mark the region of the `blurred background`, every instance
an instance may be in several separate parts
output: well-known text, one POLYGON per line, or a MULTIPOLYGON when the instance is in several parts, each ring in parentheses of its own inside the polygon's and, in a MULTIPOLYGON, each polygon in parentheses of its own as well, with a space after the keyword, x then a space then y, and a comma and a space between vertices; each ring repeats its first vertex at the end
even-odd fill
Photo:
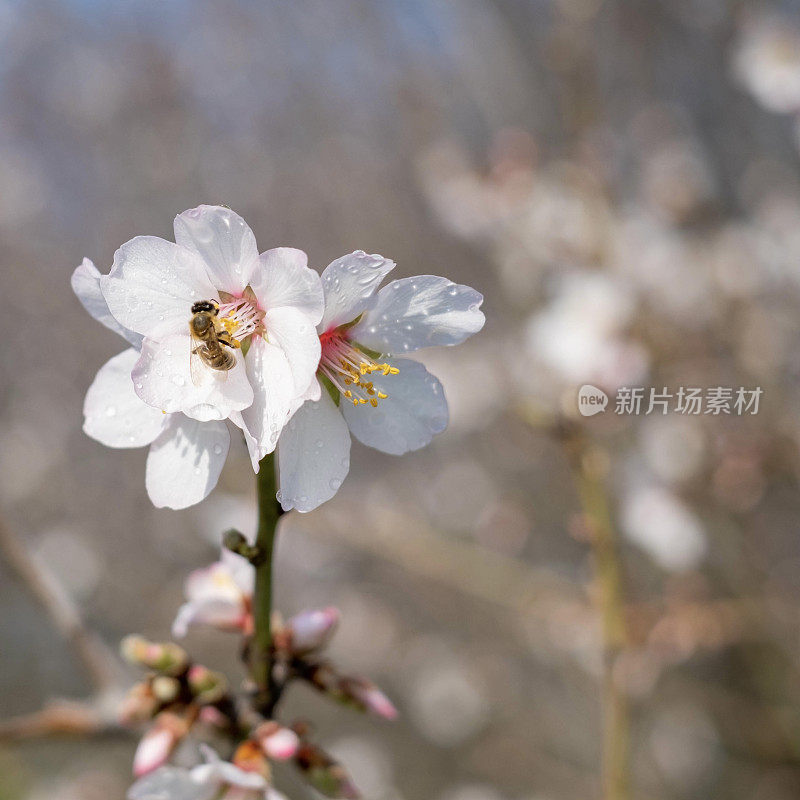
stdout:
MULTIPOLYGON (((12 533, 112 650, 127 632, 166 639, 187 572, 214 560, 223 528, 254 528, 253 477, 238 440, 217 489, 203 505, 184 512, 156 511, 144 492, 145 450, 108 450, 81 433, 83 396, 95 372, 122 344, 88 317, 70 291, 69 274, 85 255, 107 272, 117 246, 139 233, 171 238, 174 214, 202 203, 227 204, 248 219, 262 248, 300 246, 317 268, 358 247, 397 260, 396 277, 433 272, 485 293, 485 330, 457 349, 419 354, 446 387, 453 422, 431 447, 397 460, 354 444, 351 475, 336 498, 312 515, 285 517, 279 543, 277 605, 285 613, 332 603, 344 614, 331 654, 345 667, 374 677, 400 706, 400 722, 380 725, 298 687, 289 693, 284 715, 313 717, 319 741, 346 764, 369 800, 571 800, 598 797, 788 800, 800 796, 800 460, 800 10, 796 3, 705 0, 418 0, 182 1, 0 0, 0 270, 5 321, 0 353, 0 513, 7 539, 0 561, 0 719, 35 711, 51 697, 84 698, 92 689, 79 660, 8 564, 12 533), (762 387, 757 415, 613 414, 578 418, 575 392, 585 382, 601 387, 762 387)), ((125 796, 135 737, 0 742, 0 799, 106 800, 125 796)), ((234 637, 193 632, 187 645, 205 663, 240 676, 234 637)), ((280 771, 277 785, 296 800, 311 796, 289 771, 280 771)))

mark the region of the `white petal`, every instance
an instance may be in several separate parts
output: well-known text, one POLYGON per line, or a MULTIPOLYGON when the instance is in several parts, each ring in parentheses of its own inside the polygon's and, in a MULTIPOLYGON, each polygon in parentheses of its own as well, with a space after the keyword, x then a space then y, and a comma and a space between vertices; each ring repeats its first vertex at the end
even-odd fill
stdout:
POLYGON ((240 627, 245 616, 244 607, 241 602, 235 604, 221 599, 208 598, 201 601, 184 603, 179 609, 172 627, 172 635, 177 638, 183 638, 187 635, 189 627, 197 625, 212 627, 222 630, 234 630, 240 627))
POLYGON ((202 205, 177 215, 174 221, 175 240, 178 244, 199 255, 206 265, 210 278, 217 289, 239 296, 248 284, 257 264, 258 254, 255 237, 251 229, 241 217, 230 209, 218 206, 202 205))
MULTIPOLYGON (((188 577, 185 583, 185 595, 192 602, 211 599, 226 601, 237 606, 241 606, 243 602, 243 593, 235 579, 232 571, 227 562, 220 561, 212 564, 206 568, 193 571, 188 577)), ((249 567, 249 572, 253 572, 252 567, 241 557, 227 551, 232 558, 237 558, 249 567)), ((225 557, 224 551, 221 557, 225 557)))
POLYGON ((88 313, 96 320, 111 330, 123 337, 137 349, 141 347, 142 336, 122 326, 112 315, 109 310, 100 288, 101 275, 91 260, 84 258, 82 263, 74 271, 71 278, 71 285, 74 292, 88 313))
POLYGON ((422 364, 408 359, 396 359, 389 363, 399 368, 399 374, 386 376, 376 372, 370 378, 376 389, 388 394, 388 398, 380 400, 376 409, 369 405, 354 406, 344 401, 342 405, 343 413, 352 434, 364 444, 390 454, 398 455, 421 448, 429 443, 434 435, 440 433, 447 427, 448 411, 443 389, 439 381, 426 370, 422 364))
POLYGON ((350 437, 345 421, 327 391, 323 389, 319 401, 305 403, 294 415, 282 432, 278 448, 281 506, 286 511, 295 508, 301 512, 311 511, 335 495, 349 471, 350 437))
POLYGON ((236 367, 224 372, 210 368, 201 363, 197 364, 193 378, 191 364, 191 351, 194 344, 190 336, 186 333, 169 336, 160 341, 145 339, 140 358, 132 373, 136 393, 146 403, 168 413, 181 412, 197 420, 225 419, 230 413, 248 407, 253 401, 253 389, 249 383, 240 351, 232 351, 237 359, 236 367))
POLYGON ((322 317, 324 300, 320 278, 316 271, 307 266, 307 256, 303 251, 292 248, 282 247, 269 250, 260 255, 259 264, 251 278, 251 285, 258 299, 260 307, 265 310, 282 307, 291 307, 306 314, 312 324, 316 325, 322 317))
POLYGON ((319 327, 320 333, 353 321, 374 302, 373 296, 382 280, 395 266, 394 262, 377 254, 369 255, 362 251, 356 251, 332 262, 322 273, 322 282, 325 299, 325 311, 319 327))
POLYGON ((247 375, 254 389, 253 403, 238 415, 231 415, 232 421, 243 429, 253 465, 254 471, 258 472, 258 463, 266 454, 274 451, 280 433, 290 414, 295 393, 292 372, 285 354, 280 348, 267 342, 262 337, 255 337, 245 359, 247 375))
POLYGON ((349 332, 353 339, 371 349, 383 354, 400 354, 426 347, 459 344, 482 328, 485 320, 480 308, 483 299, 482 295, 470 287, 456 284, 442 277, 425 275, 393 281, 378 292, 377 301, 360 322, 349 332))
POLYGON ((111 313, 122 325, 145 336, 156 338, 187 330, 193 302, 205 299, 218 299, 218 294, 209 280, 202 260, 194 253, 178 245, 156 237, 140 236, 129 241, 116 252, 110 274, 101 278, 101 290, 111 313))
POLYGON ((218 788, 215 783, 201 784, 192 778, 188 770, 174 767, 163 767, 136 781, 127 793, 127 800, 210 800, 218 794, 218 788))
POLYGON ((212 491, 217 482, 228 452, 230 440, 228 429, 223 421, 199 422, 180 415, 171 417, 165 430, 151 446, 146 465, 146 487, 151 500, 155 506, 182 509, 200 502, 212 491))
POLYGON ((84 433, 108 447, 123 448, 140 447, 151 443, 160 433, 166 423, 166 417, 161 411, 146 404, 135 393, 131 372, 139 357, 138 352, 132 347, 109 360, 98 372, 87 393, 84 403, 84 433))
POLYGON ((268 340, 282 349, 288 361, 294 381, 294 395, 304 394, 314 380, 321 353, 320 341, 316 329, 305 314, 293 308, 283 307, 267 311, 264 318, 264 326, 267 332, 268 340))

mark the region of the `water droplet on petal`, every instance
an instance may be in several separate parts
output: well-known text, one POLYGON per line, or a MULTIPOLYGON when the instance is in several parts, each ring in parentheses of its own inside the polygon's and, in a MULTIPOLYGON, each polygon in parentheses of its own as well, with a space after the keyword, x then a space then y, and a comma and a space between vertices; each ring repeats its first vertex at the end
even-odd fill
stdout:
POLYGON ((106 414, 108 417, 112 417, 116 415, 117 413, 117 408, 114 406, 108 406, 106 409, 106 414))
POLYGON ((177 386, 181 387, 185 385, 185 380, 183 376, 179 375, 172 375, 172 382, 177 386))
POLYGON ((223 447, 219 444, 215 444, 213 447, 213 452, 217 455, 221 455, 223 451, 223 447))
POLYGON ((338 490, 341 485, 342 481, 337 478, 332 478, 329 482, 330 489, 334 491, 338 490))

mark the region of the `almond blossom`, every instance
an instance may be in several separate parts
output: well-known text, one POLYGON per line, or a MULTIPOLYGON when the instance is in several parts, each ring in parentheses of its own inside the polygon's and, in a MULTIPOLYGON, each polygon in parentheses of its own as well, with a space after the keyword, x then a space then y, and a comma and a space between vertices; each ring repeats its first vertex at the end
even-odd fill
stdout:
POLYGON ((480 309, 483 296, 473 289, 436 276, 427 275, 393 281, 379 290, 380 283, 396 264, 380 255, 357 251, 333 261, 321 275, 326 308, 317 328, 321 345, 321 357, 315 383, 281 435, 278 451, 281 503, 284 510, 311 511, 333 496, 348 473, 351 434, 364 444, 395 456, 424 447, 448 425, 448 408, 441 384, 420 362, 397 356, 431 346, 459 344, 482 328, 485 319, 480 309))
POLYGON ((124 338, 133 346, 113 357, 99 370, 87 393, 84 404, 84 433, 111 448, 134 448, 150 445, 145 476, 146 487, 151 500, 158 507, 183 508, 202 501, 215 486, 228 453, 230 437, 226 423, 216 420, 201 422, 179 413, 166 414, 142 401, 135 392, 131 374, 139 359, 143 339, 141 335, 121 325, 110 313, 100 288, 101 275, 91 260, 85 259, 72 275, 72 288, 88 312, 97 320, 124 338))
POLYGON ((200 422, 230 418, 244 429, 260 457, 271 451, 297 397, 314 394, 313 383, 321 346, 313 328, 321 319, 323 298, 317 274, 308 267, 305 253, 291 248, 275 248, 259 255, 253 233, 242 218, 229 209, 216 206, 200 206, 177 215, 174 225, 175 243, 151 236, 137 236, 116 251, 110 273, 99 282, 108 310, 120 325, 142 337, 141 354, 131 372, 136 395, 149 405, 166 413, 181 413, 200 422), (197 347, 189 328, 195 302, 206 301, 218 307, 217 323, 226 336, 236 363, 225 372, 203 364, 194 371, 191 366, 193 350, 197 347))
POLYGON ((192 572, 186 581, 185 590, 187 601, 180 607, 172 627, 173 636, 180 638, 185 637, 190 626, 206 625, 223 630, 248 632, 252 624, 251 605, 254 586, 254 570, 249 562, 223 548, 220 560, 203 569, 192 572))
POLYGON ((223 800, 285 800, 284 796, 269 785, 265 777, 258 772, 242 768, 232 763, 223 760, 209 747, 202 744, 201 748, 205 762, 191 769, 172 767, 163 767, 136 781, 127 794, 128 800, 223 800))

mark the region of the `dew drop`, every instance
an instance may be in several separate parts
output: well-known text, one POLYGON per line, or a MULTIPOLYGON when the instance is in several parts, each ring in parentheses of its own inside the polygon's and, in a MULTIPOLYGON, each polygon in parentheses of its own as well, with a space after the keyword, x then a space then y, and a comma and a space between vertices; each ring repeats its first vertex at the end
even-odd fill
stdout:
POLYGON ((114 406, 108 406, 106 409, 106 415, 109 417, 114 417, 117 413, 117 408, 114 406))
POLYGON ((336 491, 341 485, 342 481, 337 478, 332 478, 329 482, 329 486, 331 490, 336 491))
POLYGON ((324 444, 323 440, 319 439, 317 440, 316 440, 315 444, 318 449, 321 449, 324 445, 324 444))
POLYGON ((223 447, 219 444, 215 444, 213 447, 213 452, 217 455, 221 455, 223 451, 223 447))
POLYGON ((306 502, 308 498, 307 497, 306 495, 300 495, 299 498, 300 502, 306 502))
POLYGON ((172 382, 177 386, 181 387, 185 385, 185 380, 183 376, 179 375, 172 375, 172 382))
POLYGON ((193 471, 195 475, 199 475, 198 476, 201 474, 201 470, 199 467, 195 467, 193 471))

